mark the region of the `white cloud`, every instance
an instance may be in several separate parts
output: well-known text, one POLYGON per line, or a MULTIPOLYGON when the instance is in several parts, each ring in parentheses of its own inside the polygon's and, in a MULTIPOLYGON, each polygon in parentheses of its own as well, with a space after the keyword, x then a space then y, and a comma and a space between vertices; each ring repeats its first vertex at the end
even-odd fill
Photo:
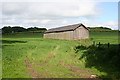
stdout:
POLYGON ((7 3, 2 3, 2 11, 3 15, 8 15, 6 16, 11 15, 15 15, 13 16, 18 15, 20 14, 20 15, 24 13, 27 7, 26 4, 21 4, 13 2, 9 3, 11 2, 7 3))
POLYGON ((112 26, 117 26, 118 24, 119 23, 112 21, 108 21, 110 22, 105 23, 105 25, 112 26))
POLYGON ((105 23, 102 25, 108 26, 110 28, 114 29, 118 29, 118 22, 116 21, 110 21, 105 23))
MULTIPOLYGON (((66 0, 63 2, 64 1, 60 2, 41 2, 35 3, 37 2, 29 3, 31 2, 18 3, 12 2, 14 3, 3 3, 3 14, 12 15, 19 15, 17 14, 23 15, 25 12, 27 15, 34 16, 32 17, 37 16, 54 16, 69 17, 87 16, 91 16, 96 14, 96 4, 98 3, 94 2, 89 2, 85 0, 78 0, 72 1, 72 0, 70 1, 66 0)), ((92 1, 94 0, 90 0, 92 1)))
POLYGON ((83 16, 95 16, 97 14, 96 11, 96 5, 97 3, 92 0, 90 0, 91 2, 86 1, 88 0, 63 0, 65 1, 59 0, 49 0, 51 1, 45 0, 41 0, 41 2, 6 2, 2 3, 2 12, 3 16, 2 17, 3 25, 12 25, 10 24, 14 25, 18 24, 23 25, 34 25, 32 26, 37 25, 44 25, 48 28, 51 28, 51 24, 53 28, 53 25, 58 25, 69 24, 70 22, 69 18, 70 19, 72 19, 77 18, 83 16))
POLYGON ((83 23, 87 26, 90 27, 101 27, 101 26, 110 28, 114 30, 118 29, 118 22, 117 21, 113 21, 103 22, 98 22, 85 19, 86 20, 80 21, 83 23))
POLYGON ((4 0, 2 4, 2 8, 1 7, 0 9, 2 9, 2 16, 3 25, 16 25, 33 26, 42 26, 48 28, 48 29, 51 28, 64 25, 78 23, 82 23, 86 25, 87 26, 102 26, 100 25, 106 26, 110 26, 114 29, 113 25, 114 26, 116 26, 116 22, 112 21, 111 22, 103 23, 95 22, 94 20, 86 18, 89 17, 99 16, 97 15, 100 13, 98 8, 97 6, 98 2, 94 0, 63 0, 38 0, 40 1, 31 0, 27 1, 27 0, 22 1, 22 0, 17 1, 13 0, 13 2, 11 2, 8 0, 4 0), (79 18, 82 17, 86 17, 82 19, 79 18))
POLYGON ((46 19, 45 19, 40 22, 44 24, 45 24, 51 21, 52 20, 46 19))
POLYGON ((62 23, 63 24, 68 24, 68 21, 67 20, 63 20, 62 23))
MULTIPOLYGON (((1 0, 1 2, 63 2, 63 0, 1 0)), ((119 2, 119 0, 95 0, 93 1, 100 2, 119 2)), ((73 2, 77 0, 64 0, 65 2, 69 2, 69 1, 73 2)), ((90 0, 89 0, 90 2, 92 1, 90 0)))

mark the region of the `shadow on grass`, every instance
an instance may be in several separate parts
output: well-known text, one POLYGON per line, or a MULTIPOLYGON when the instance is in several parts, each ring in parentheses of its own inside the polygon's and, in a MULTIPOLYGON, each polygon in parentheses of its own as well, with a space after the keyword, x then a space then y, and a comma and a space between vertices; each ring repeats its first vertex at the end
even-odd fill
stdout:
POLYGON ((119 49, 120 51, 120 46, 117 44, 109 44, 111 45, 105 44, 100 44, 102 45, 97 46, 99 45, 92 45, 88 47, 82 46, 83 45, 79 46, 76 46, 75 49, 76 54, 80 51, 85 50, 80 58, 79 58, 80 60, 84 58, 86 63, 85 62, 85 66, 90 68, 93 67, 94 67, 98 70, 102 72, 106 72, 107 74, 106 76, 102 75, 98 77, 105 78, 120 79, 120 54, 119 49))
POLYGON ((8 45, 4 44, 1 46, 0 47, 1 48, 3 49, 5 47, 13 47, 15 45, 7 44, 8 45))
POLYGON ((28 41, 24 41, 12 40, 2 40, 3 45, 5 43, 9 44, 16 43, 26 43, 28 41))

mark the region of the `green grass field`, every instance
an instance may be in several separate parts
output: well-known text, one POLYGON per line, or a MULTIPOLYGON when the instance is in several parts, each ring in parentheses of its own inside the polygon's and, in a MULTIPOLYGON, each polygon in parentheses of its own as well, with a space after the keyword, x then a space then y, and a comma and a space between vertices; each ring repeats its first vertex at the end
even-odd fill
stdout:
POLYGON ((99 76, 106 76, 108 73, 104 71, 100 71, 100 70, 94 67, 86 67, 85 64, 86 66, 85 58, 79 60, 79 58, 84 52, 84 50, 79 51, 79 54, 76 54, 74 48, 79 45, 88 46, 92 44, 93 42, 94 41, 103 43, 118 44, 118 37, 117 32, 91 32, 90 35, 90 39, 88 40, 71 41, 65 40, 58 40, 48 39, 44 39, 41 37, 42 35, 38 33, 36 35, 34 34, 25 34, 9 35, 3 35, 2 42, 2 68, 3 66, 2 77, 5 78, 34 78, 32 77, 39 78, 37 77, 42 78, 88 78, 91 76, 89 75, 95 74, 99 76))

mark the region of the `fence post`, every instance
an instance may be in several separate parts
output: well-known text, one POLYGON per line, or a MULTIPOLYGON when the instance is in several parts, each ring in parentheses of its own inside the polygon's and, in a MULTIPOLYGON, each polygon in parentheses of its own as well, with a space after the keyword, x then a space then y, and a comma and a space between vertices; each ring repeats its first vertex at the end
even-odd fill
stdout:
POLYGON ((95 46, 95 41, 93 41, 93 46, 95 46))
POLYGON ((99 46, 98 46, 99 48, 101 44, 100 43, 99 41, 99 46))
POLYGON ((108 49, 110 47, 110 43, 108 43, 108 49))

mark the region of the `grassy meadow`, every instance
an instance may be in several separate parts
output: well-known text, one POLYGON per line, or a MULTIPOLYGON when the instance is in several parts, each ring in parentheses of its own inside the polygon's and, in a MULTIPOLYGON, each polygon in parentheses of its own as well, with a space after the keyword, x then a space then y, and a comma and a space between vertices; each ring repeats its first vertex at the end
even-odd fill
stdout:
MULTIPOLYGON (((78 51, 77 53, 76 51, 77 47, 81 45, 87 47, 88 47, 93 44, 93 41, 95 41, 97 45, 99 41, 101 44, 110 43, 110 45, 118 44, 118 33, 116 32, 91 32, 90 35, 90 39, 86 40, 73 41, 65 40, 61 40, 45 39, 41 37, 43 36, 39 33, 35 34, 37 33, 26 34, 24 33, 8 35, 3 35, 2 42, 2 68, 3 66, 2 77, 5 78, 49 78, 88 78, 91 76, 90 75, 94 74, 100 77, 114 77, 117 72, 115 71, 111 72, 111 73, 103 69, 102 70, 98 69, 99 68, 95 66, 87 67, 86 64, 86 57, 84 57, 81 59, 80 59, 86 50, 87 49, 81 49, 81 46, 78 51)), ((101 52, 102 54, 105 52, 99 51, 97 52, 101 52)), ((109 68, 108 66, 108 70, 111 70, 110 66, 109 68)), ((93 58, 95 57, 90 57, 93 58)))

